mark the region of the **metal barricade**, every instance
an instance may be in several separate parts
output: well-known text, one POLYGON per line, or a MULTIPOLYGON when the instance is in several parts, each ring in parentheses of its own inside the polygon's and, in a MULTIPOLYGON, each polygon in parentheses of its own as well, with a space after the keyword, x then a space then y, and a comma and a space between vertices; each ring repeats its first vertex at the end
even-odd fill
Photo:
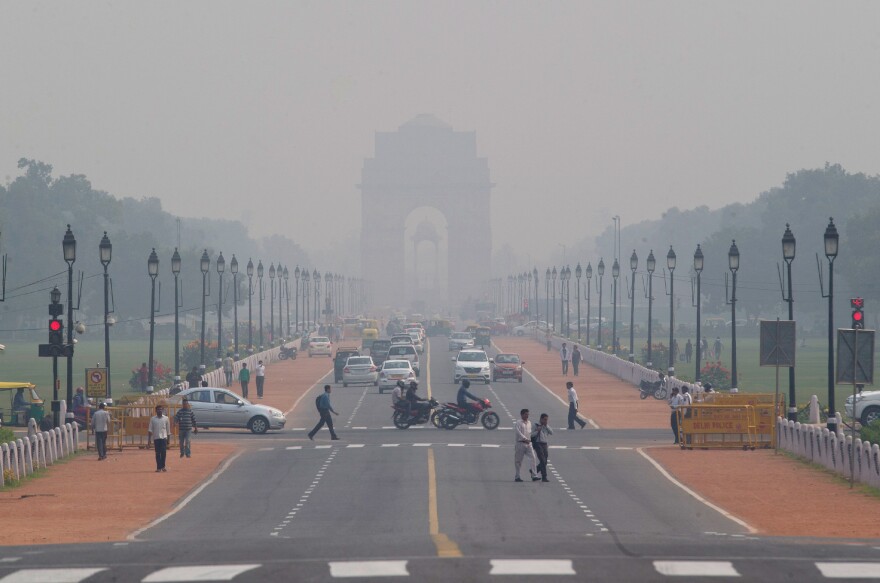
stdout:
POLYGON ((693 404, 688 406, 681 406, 676 409, 679 432, 679 441, 682 449, 699 448, 703 449, 718 448, 754 449, 758 447, 769 447, 773 442, 766 443, 758 439, 756 410, 754 406, 746 404, 736 405, 693 404))
MULTIPOLYGON (((168 444, 169 448, 177 444, 178 428, 173 419, 180 406, 176 404, 168 404, 163 397, 145 398, 149 403, 140 403, 136 405, 124 405, 105 408, 111 417, 111 424, 107 440, 107 448, 121 451, 125 448, 138 448, 143 449, 147 447, 148 431, 150 420, 155 413, 155 405, 163 405, 165 413, 171 420, 171 433, 168 444)), ((94 432, 91 428, 89 412, 87 411, 86 422, 89 429, 87 435, 87 449, 94 449, 94 432)))

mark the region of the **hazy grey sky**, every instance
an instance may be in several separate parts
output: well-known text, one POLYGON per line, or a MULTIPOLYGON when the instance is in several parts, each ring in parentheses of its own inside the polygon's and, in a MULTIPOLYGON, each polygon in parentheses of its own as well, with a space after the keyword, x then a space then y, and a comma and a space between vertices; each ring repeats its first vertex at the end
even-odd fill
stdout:
POLYGON ((850 171, 880 172, 877 137, 880 133, 880 3, 783 1, 591 2, 296 2, 178 2, 45 2, 0 0, 0 177, 16 176, 15 162, 21 155, 53 163, 57 173, 86 173, 97 187, 121 196, 158 196, 170 213, 245 219, 256 236, 281 231, 313 249, 324 236, 360 230, 359 180, 363 159, 373 155, 374 131, 392 131, 417 114, 430 111, 458 130, 476 130, 479 155, 487 157, 494 183, 492 230, 496 247, 509 242, 518 253, 547 254, 607 226, 618 213, 624 225, 658 215, 673 204, 682 208, 750 200, 794 170, 839 161, 850 171))

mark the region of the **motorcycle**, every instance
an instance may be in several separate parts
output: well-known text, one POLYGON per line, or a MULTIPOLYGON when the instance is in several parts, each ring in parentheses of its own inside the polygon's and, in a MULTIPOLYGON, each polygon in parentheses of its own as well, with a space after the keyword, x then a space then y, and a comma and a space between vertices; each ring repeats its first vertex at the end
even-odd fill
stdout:
POLYGON ((501 421, 498 414, 493 411, 489 411, 491 404, 487 398, 473 403, 473 409, 470 407, 462 407, 455 403, 446 403, 444 407, 438 415, 438 420, 442 427, 449 430, 455 429, 459 425, 470 425, 475 424, 479 420, 485 429, 489 430, 496 429, 501 421))
POLYGON ((440 405, 435 399, 431 398, 427 401, 428 407, 419 406, 418 409, 413 403, 412 411, 408 413, 406 401, 401 401, 397 404, 391 406, 394 411, 392 419, 396 428, 401 429, 407 429, 413 425, 418 425, 426 423, 436 413, 435 409, 440 405))
POLYGON ((279 359, 284 360, 288 359, 295 360, 297 356, 297 348, 294 346, 281 346, 279 354, 279 359))
POLYGON ((656 400, 664 400, 667 396, 667 390, 662 381, 658 380, 659 381, 650 382, 643 380, 640 383, 640 399, 645 399, 649 396, 653 396, 656 400))

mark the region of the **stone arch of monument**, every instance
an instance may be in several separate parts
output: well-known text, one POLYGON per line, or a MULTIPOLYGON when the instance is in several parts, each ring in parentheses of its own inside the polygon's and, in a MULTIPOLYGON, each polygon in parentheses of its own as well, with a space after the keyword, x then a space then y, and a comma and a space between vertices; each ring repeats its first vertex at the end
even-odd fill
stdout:
POLYGON ((362 213, 361 248, 364 277, 372 282, 376 304, 402 307, 407 300, 405 291, 406 253, 405 222, 411 212, 420 207, 431 207, 443 214, 447 224, 448 258, 447 305, 434 308, 456 307, 469 298, 478 298, 491 270, 490 183, 487 159, 477 157, 475 132, 458 132, 432 115, 422 114, 405 123, 395 132, 377 132, 375 138, 375 156, 364 160, 360 187, 362 194, 362 213))

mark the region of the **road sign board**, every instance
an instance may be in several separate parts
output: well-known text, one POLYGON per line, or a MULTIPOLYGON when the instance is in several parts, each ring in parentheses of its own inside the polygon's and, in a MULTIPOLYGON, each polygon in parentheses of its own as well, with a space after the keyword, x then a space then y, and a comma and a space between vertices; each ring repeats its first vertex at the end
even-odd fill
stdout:
POLYGON ((836 383, 841 384, 873 384, 874 360, 874 330, 838 329, 836 383))
POLYGON ((795 367, 796 332, 795 327, 795 321, 763 320, 760 323, 760 366, 785 367, 795 367))
POLYGON ((92 397, 100 399, 108 397, 107 392, 107 368, 86 368, 85 374, 86 393, 88 397, 92 397))

